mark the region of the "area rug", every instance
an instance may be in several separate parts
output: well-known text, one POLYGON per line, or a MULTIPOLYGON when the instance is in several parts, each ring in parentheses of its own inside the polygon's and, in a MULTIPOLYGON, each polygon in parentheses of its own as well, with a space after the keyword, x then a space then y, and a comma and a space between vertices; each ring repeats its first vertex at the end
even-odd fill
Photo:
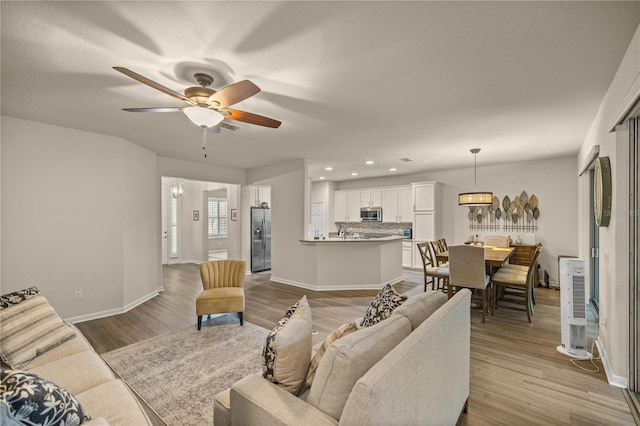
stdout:
POLYGON ((236 317, 224 316, 203 323, 202 329, 198 331, 195 325, 186 329, 169 333, 102 354, 103 359, 126 381, 133 390, 171 426, 186 425, 211 425, 213 420, 214 396, 247 375, 261 370, 261 354, 268 330, 245 321, 241 328, 236 317))

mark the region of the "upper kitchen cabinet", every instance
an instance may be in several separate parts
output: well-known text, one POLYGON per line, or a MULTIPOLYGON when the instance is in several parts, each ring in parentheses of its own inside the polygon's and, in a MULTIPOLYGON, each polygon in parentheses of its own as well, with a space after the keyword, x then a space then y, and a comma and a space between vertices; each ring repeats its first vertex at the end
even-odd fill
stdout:
POLYGON ((413 221, 413 208, 411 186, 403 186, 401 187, 388 187, 382 188, 382 214, 384 223, 397 223, 404 222, 408 223, 413 221))
POLYGON ((380 207, 382 204, 382 192, 380 188, 376 188, 372 189, 360 190, 360 207, 380 207))
POLYGON ((270 198, 270 187, 263 186, 251 185, 249 188, 249 202, 251 207, 260 207, 263 202, 267 203, 269 207, 271 207, 270 198))
POLYGON ((415 211, 432 211, 437 210, 437 203, 440 196, 440 185, 436 182, 421 182, 421 183, 412 183, 413 191, 413 200, 414 204, 413 209, 415 211))
POLYGON ((334 216, 333 218, 334 222, 360 222, 361 193, 358 189, 353 191, 335 191, 334 196, 334 216))
POLYGON ((405 187, 399 187, 398 190, 399 197, 399 201, 398 205, 399 211, 400 222, 412 222, 413 218, 413 198, 412 189, 409 185, 405 187))

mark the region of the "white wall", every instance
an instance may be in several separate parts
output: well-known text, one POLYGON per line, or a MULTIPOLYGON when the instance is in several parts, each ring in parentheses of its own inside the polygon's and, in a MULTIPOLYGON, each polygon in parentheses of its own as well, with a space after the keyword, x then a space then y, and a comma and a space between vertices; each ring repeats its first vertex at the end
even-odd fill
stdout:
POLYGON ((310 219, 310 183, 307 177, 306 160, 299 159, 263 168, 249 170, 248 179, 250 183, 268 182, 271 189, 271 203, 274 207, 272 214, 272 261, 271 280, 288 283, 309 282, 309 276, 313 276, 314 261, 300 241, 304 236, 310 219))
MULTIPOLYGON (((541 272, 548 271, 551 282, 557 282, 557 255, 578 255, 577 196, 577 178, 575 157, 516 163, 505 165, 477 167, 478 190, 490 190, 501 199, 507 194, 511 199, 525 190, 528 195, 535 194, 539 200, 540 218, 538 222, 539 230, 535 233, 536 241, 543 244, 543 250, 540 257, 541 272)), ((473 234, 479 234, 480 239, 489 234, 511 235, 514 242, 518 235, 524 236, 524 232, 510 232, 500 231, 482 232, 468 230, 468 208, 458 206, 458 193, 473 190, 473 168, 460 169, 399 176, 387 179, 367 179, 341 182, 338 189, 345 189, 399 185, 405 185, 412 182, 437 181, 442 183, 442 204, 441 208, 443 231, 441 237, 445 237, 450 244, 462 244, 473 234)))
POLYGON ((320 182, 315 182, 311 184, 311 203, 318 202, 322 202, 324 206, 324 223, 325 235, 331 232, 337 231, 333 220, 334 200, 334 192, 337 188, 337 183, 330 181, 322 181, 320 182))
MULTIPOLYGON (((612 172, 612 183, 614 188, 612 196, 612 214, 609 227, 601 228, 599 235, 600 251, 599 268, 600 302, 599 306, 600 324, 598 341, 602 351, 603 361, 609 382, 624 387, 628 382, 629 319, 628 232, 629 209, 628 196, 628 159, 626 126, 622 126, 619 132, 609 132, 625 115, 627 111, 640 94, 640 26, 634 36, 580 150, 578 164, 582 164, 594 145, 600 145, 600 155, 610 157, 612 172)), ((588 179, 580 179, 579 222, 580 235, 579 252, 580 258, 589 259, 589 243, 588 222, 589 218, 588 179)))
POLYGON ((155 232, 157 228, 156 207, 159 203, 159 185, 155 180, 155 154, 122 139, 2 116, 2 234, 1 285, 3 293, 37 285, 63 318, 67 318, 120 309, 154 293, 161 286, 157 266, 159 257, 154 255, 159 241, 155 232), (74 294, 79 289, 84 294, 81 300, 74 300, 74 294))

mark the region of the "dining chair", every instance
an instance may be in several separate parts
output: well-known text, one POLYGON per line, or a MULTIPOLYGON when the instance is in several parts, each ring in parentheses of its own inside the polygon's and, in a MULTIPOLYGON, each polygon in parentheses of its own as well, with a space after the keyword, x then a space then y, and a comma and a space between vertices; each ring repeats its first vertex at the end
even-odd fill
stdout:
POLYGON ((515 264, 509 263, 502 266, 503 270, 508 271, 520 273, 526 275, 531 267, 535 269, 532 276, 533 281, 531 288, 531 300, 533 305, 535 305, 535 295, 533 290, 535 286, 533 284, 535 281, 535 274, 537 266, 536 261, 537 261, 538 253, 542 248, 542 244, 538 243, 535 247, 534 251, 528 264, 527 265, 515 264))
POLYGON ((224 313, 237 312, 239 317, 240 325, 243 325, 243 312, 245 308, 245 297, 243 285, 246 267, 246 262, 242 260, 219 260, 203 262, 200 266, 200 271, 203 290, 197 297, 196 302, 197 330, 201 330, 202 319, 203 315, 208 315, 220 313, 224 313))
POLYGON ((503 247, 509 247, 511 243, 511 240, 509 236, 497 235, 492 235, 484 237, 484 246, 503 247))
POLYGON ((431 280, 432 290, 439 289, 445 290, 449 276, 449 269, 445 266, 438 266, 434 253, 433 254, 430 242, 425 242, 421 243, 417 243, 417 246, 422 259, 423 270, 424 274, 424 291, 426 291, 429 279, 431 280))
POLYGON ((448 251, 448 246, 446 242, 446 239, 443 238, 441 239, 436 240, 438 245, 439 245, 439 248, 442 252, 447 251, 448 251))
POLYGON ((527 268, 526 273, 521 269, 512 267, 519 265, 514 265, 510 267, 506 265, 500 268, 491 278, 493 294, 492 298, 493 302, 490 314, 494 315, 495 310, 498 306, 498 300, 510 303, 502 306, 506 308, 520 310, 524 310, 527 315, 528 322, 532 323, 531 316, 533 312, 533 274, 536 262, 541 251, 538 247, 535 251, 530 264, 527 268), (498 298, 498 293, 502 290, 502 294, 498 298))
POLYGON ((490 292, 487 287, 490 285, 490 278, 486 273, 484 253, 484 249, 480 247, 476 247, 468 245, 449 246, 449 275, 448 290, 449 298, 452 297, 454 289, 467 288, 481 292, 481 298, 480 307, 482 311, 482 322, 485 323, 485 311, 488 311, 490 303, 490 292))

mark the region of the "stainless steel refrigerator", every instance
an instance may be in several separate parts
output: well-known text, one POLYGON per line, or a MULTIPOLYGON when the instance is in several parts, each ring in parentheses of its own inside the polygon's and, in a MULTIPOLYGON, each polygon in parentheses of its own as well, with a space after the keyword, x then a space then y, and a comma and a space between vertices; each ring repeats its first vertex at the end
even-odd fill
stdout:
POLYGON ((269 208, 251 208, 251 272, 259 272, 271 269, 271 213, 269 208))

